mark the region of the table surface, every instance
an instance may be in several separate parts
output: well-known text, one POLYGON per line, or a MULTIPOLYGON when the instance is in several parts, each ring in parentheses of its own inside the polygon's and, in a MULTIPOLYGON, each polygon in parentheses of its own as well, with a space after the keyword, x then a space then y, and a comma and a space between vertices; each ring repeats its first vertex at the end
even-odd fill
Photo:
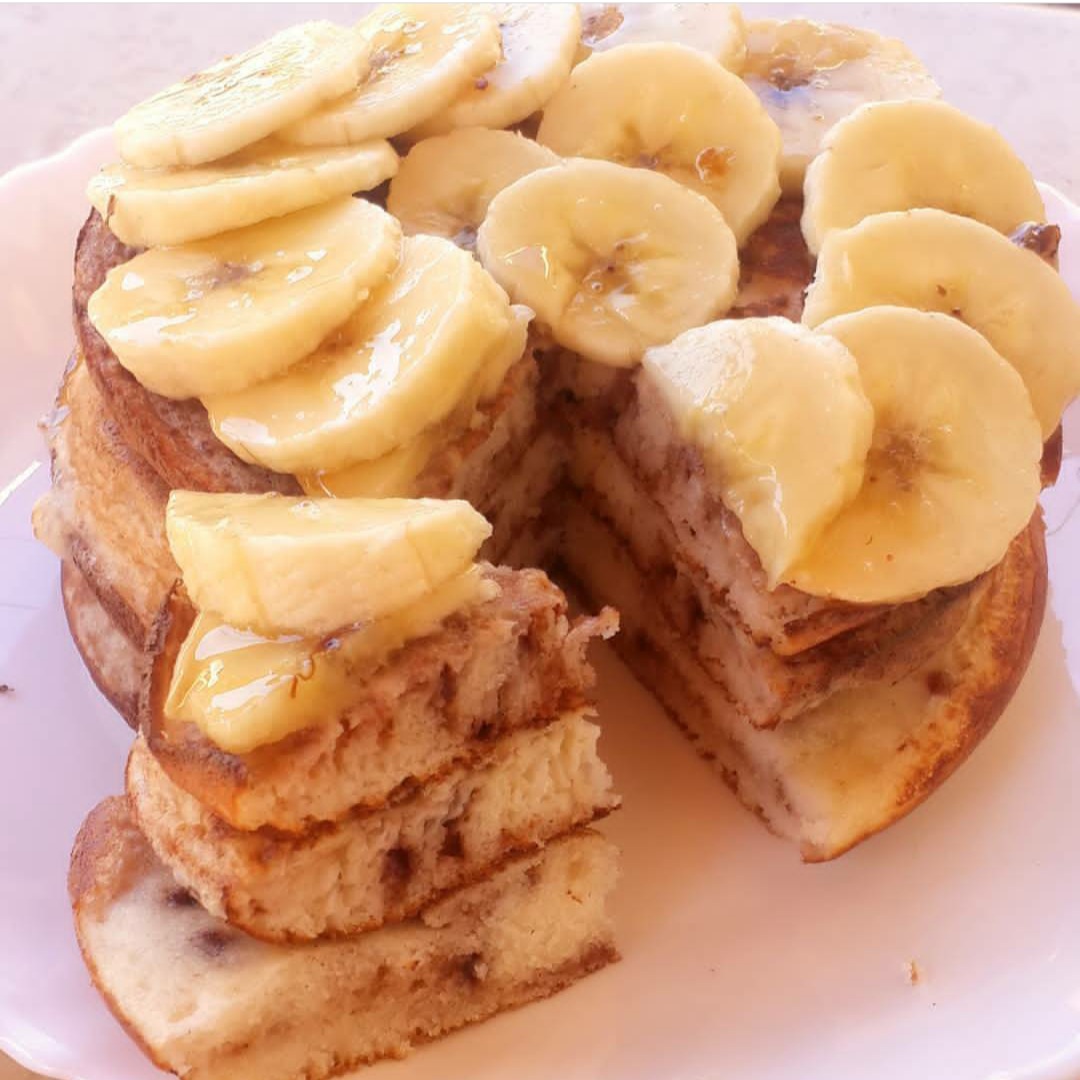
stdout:
MULTIPOLYGON (((178 4, 6 4, 0 7, 0 101, 6 102, 7 117, 0 127, 0 172, 58 151, 83 132, 107 124, 142 97, 228 53, 238 51, 286 25, 314 17, 350 22, 365 5, 315 3, 182 5, 178 4)), ((1076 59, 1080 52, 1080 11, 1063 7, 966 4, 762 4, 743 5, 748 17, 805 15, 871 28, 903 39, 932 71, 950 102, 999 128, 1038 177, 1080 202, 1080 116, 1076 59)), ((25 1080, 32 1075, 0 1056, 0 1080, 25 1080)))

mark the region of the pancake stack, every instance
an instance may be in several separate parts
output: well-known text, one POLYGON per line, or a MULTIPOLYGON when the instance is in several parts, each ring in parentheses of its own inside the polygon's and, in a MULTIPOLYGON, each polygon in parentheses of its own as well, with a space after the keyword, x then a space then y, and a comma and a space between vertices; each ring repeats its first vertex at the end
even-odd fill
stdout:
MULTIPOLYGON (((185 581, 213 610, 195 606, 179 584, 158 619, 138 736, 128 759, 125 798, 106 801, 89 817, 75 846, 70 884, 79 938, 89 969, 113 1011, 160 1066, 185 1076, 319 1076, 383 1056, 404 1054, 415 1043, 559 989, 617 957, 606 902, 617 872, 614 848, 587 826, 617 806, 587 699, 593 675, 584 654, 590 638, 615 632, 614 616, 568 621, 564 597, 542 573, 477 566, 453 574, 418 601, 340 627, 330 639, 306 636, 349 590, 348 577, 324 575, 312 561, 299 573, 309 613, 287 616, 292 632, 271 637, 247 628, 245 585, 195 569, 185 581)), ((462 503, 348 500, 326 503, 282 496, 178 496, 170 503, 169 528, 177 560, 241 559, 276 630, 274 549, 292 562, 320 547, 324 565, 351 526, 346 555, 362 586, 383 565, 402 567, 416 545, 432 573, 478 516, 462 503)))
POLYGON ((70 630, 97 684, 137 731, 124 797, 93 812, 75 848, 70 885, 80 941, 106 997, 159 1063, 184 1075, 324 1076, 554 989, 615 955, 603 903, 615 869, 610 847, 585 827, 615 805, 588 717, 586 639, 613 634, 613 613, 570 624, 562 596, 537 566, 564 574, 588 604, 622 612, 615 647, 746 806, 811 862, 834 858, 917 807, 972 751, 1004 710, 1027 666, 1043 616, 1047 572, 1038 497, 1060 463, 1062 411, 1080 390, 1080 311, 1055 269, 1058 235, 1030 173, 995 129, 953 108, 907 47, 870 32, 794 19, 745 21, 732 5, 418 5, 383 5, 352 29, 316 22, 293 28, 136 106, 115 125, 119 160, 94 176, 75 258, 75 353, 48 426, 54 487, 35 512, 37 534, 59 553, 70 630), (352 513, 399 525, 398 543, 346 558, 338 526, 352 513), (321 515, 337 539, 299 548, 282 511, 321 515), (470 536, 466 592, 441 593, 436 572, 470 536), (388 616, 430 594, 420 631, 388 616))
POLYGON ((834 858, 916 806, 952 773, 985 734, 1015 689, 1035 643, 1045 603, 1046 573, 1042 523, 1038 516, 1013 540, 1000 564, 973 581, 933 591, 907 603, 864 605, 826 602, 790 588, 768 589, 761 566, 703 461, 702 452, 679 437, 669 411, 644 370, 625 391, 613 441, 605 432, 595 400, 569 407, 577 419, 569 482, 559 494, 564 529, 559 549, 566 571, 590 602, 618 607, 623 629, 613 645, 747 806, 777 834, 795 843, 807 862, 834 858))

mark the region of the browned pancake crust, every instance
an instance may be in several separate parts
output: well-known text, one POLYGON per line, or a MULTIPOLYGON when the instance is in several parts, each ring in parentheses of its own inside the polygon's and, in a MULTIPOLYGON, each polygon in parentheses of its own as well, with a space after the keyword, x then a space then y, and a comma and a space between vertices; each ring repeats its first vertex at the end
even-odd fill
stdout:
MULTIPOLYGON (((923 767, 912 774, 895 804, 892 816, 851 841, 843 850, 829 853, 831 859, 915 809, 949 778, 985 737, 1010 703, 1031 661, 1045 614, 1048 582, 1045 524, 1040 510, 1036 512, 1028 528, 1014 540, 1001 563, 990 573, 988 585, 980 601, 976 625, 965 632, 979 635, 985 662, 978 670, 967 672, 953 685, 949 685, 949 673, 944 671, 939 689, 944 699, 941 711, 952 731, 935 746, 927 746, 923 767)), ((808 861, 816 861, 815 852, 804 853, 808 861)))
POLYGON ((72 639, 90 676, 101 693, 132 728, 137 728, 142 676, 147 665, 144 657, 127 638, 111 618, 78 568, 71 561, 63 560, 61 567, 61 590, 64 609, 72 639))
POLYGON ((801 318, 805 291, 813 277, 815 262, 806 245, 801 230, 802 198, 786 196, 777 203, 767 221, 752 234, 740 252, 740 272, 739 293, 728 317, 782 316, 797 321, 801 318))
POLYGON ((83 364, 76 362, 67 369, 55 410, 47 425, 54 488, 47 498, 55 504, 67 557, 76 565, 117 628, 140 650, 161 602, 178 573, 164 542, 164 510, 169 491, 157 473, 129 447, 83 364))

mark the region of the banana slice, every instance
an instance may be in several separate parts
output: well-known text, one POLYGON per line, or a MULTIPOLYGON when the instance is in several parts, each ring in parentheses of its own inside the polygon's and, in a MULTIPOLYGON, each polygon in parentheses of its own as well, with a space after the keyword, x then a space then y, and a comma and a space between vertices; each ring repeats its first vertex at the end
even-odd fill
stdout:
POLYGON ((330 635, 346 627, 382 619, 411 605, 468 570, 492 528, 467 502, 432 500, 320 500, 276 495, 219 494, 173 491, 167 504, 166 529, 171 551, 183 575, 185 587, 198 608, 219 615, 229 626, 262 634, 330 635))
POLYGON ((372 498, 411 497, 415 495, 414 485, 433 455, 443 444, 441 425, 437 425, 420 433, 404 445, 370 461, 360 461, 341 470, 298 474, 298 479, 304 492, 310 495, 324 497, 367 497, 372 498))
POLYGON ((507 188, 493 200, 478 235, 477 251, 484 265, 515 301, 530 306, 560 344, 600 363, 623 367, 636 364, 647 347, 668 342, 682 331, 722 315, 734 301, 739 272, 735 240, 723 217, 709 201, 660 174, 601 161, 575 160, 532 173, 507 188))
POLYGON ((560 159, 552 151, 519 134, 477 127, 464 129, 417 143, 408 153, 390 186, 386 207, 401 223, 406 235, 426 234, 444 237, 469 250, 474 249, 477 229, 486 215, 491 200, 503 189, 530 172, 556 164, 560 159))
POLYGON ((397 172, 398 157, 388 142, 378 141, 357 146, 303 150, 267 139, 211 165, 179 169, 139 170, 122 163, 105 166, 90 182, 86 195, 121 242, 138 247, 169 246, 202 239, 378 186, 397 172))
POLYGON ((89 298, 88 315, 123 365, 149 390, 167 397, 181 399, 235 391, 274 376, 312 352, 331 330, 342 323, 371 290, 382 284, 396 265, 400 249, 400 227, 392 217, 370 202, 346 197, 325 205, 183 246, 150 250, 109 271, 104 284, 89 298))
POLYGON ((818 329, 843 343, 857 359, 862 382, 875 412, 875 426, 863 484, 855 499, 840 512, 786 579, 797 588, 812 594, 861 603, 896 603, 914 599, 940 587, 967 582, 996 565, 1035 511, 1040 490, 1041 435, 1023 380, 980 334, 947 315, 880 306, 830 320, 818 329))
POLYGON ((480 366, 479 376, 469 387, 458 406, 445 420, 426 428, 402 445, 375 459, 360 461, 339 470, 302 473, 297 476, 303 490, 312 495, 342 497, 414 497, 421 493, 416 490, 418 480, 435 454, 470 429, 477 405, 496 396, 510 367, 524 355, 531 313, 526 307, 513 306, 511 329, 503 341, 498 343, 480 366))
POLYGON ((562 156, 600 158, 659 171, 708 197, 720 209, 740 244, 768 217, 780 194, 778 171, 780 133, 755 96, 740 79, 702 52, 684 45, 660 43, 627 46, 593 56, 577 67, 546 108, 536 139, 562 156))
POLYGON ((245 754, 302 729, 332 722, 355 702, 357 671, 364 664, 387 656, 410 640, 432 633, 448 616, 498 595, 499 588, 477 565, 442 584, 415 602, 373 621, 350 627, 329 639, 295 634, 267 637, 226 624, 219 615, 204 611, 197 615, 177 657, 164 710, 169 719, 193 723, 218 746, 230 753, 245 754))
POLYGON ((807 164, 814 158, 828 129, 867 101, 939 97, 942 92, 921 63, 902 42, 861 29, 797 19, 787 21, 764 19, 746 23, 748 52, 742 75, 782 131, 781 183, 785 194, 801 194, 807 164))
POLYGON ((814 327, 833 316, 881 304, 906 306, 953 315, 981 333, 1019 373, 1025 383, 1046 439, 1055 431, 1065 407, 1080 391, 1080 309, 1061 277, 1035 253, 1018 246, 987 225, 933 208, 870 216, 851 229, 830 233, 822 247, 814 280, 808 292, 802 322, 814 327))
POLYGON ((367 44, 356 32, 325 22, 311 22, 285 29, 257 47, 226 59, 135 106, 114 125, 114 135, 120 155, 129 164, 143 168, 197 165, 223 158, 259 140, 354 87, 367 69, 367 44))
POLYGON ((670 42, 697 48, 713 56, 728 70, 739 73, 746 59, 746 38, 744 22, 737 6, 723 3, 687 3, 665 4, 643 3, 603 4, 591 3, 582 5, 582 23, 581 44, 586 55, 631 44, 670 42))
POLYGON ((235 393, 203 398, 216 435, 241 458, 284 472, 331 471, 384 455, 455 410, 473 382, 481 379, 494 347, 504 344, 508 334, 519 332, 517 319, 504 293, 472 256, 439 237, 413 237, 404 241, 402 260, 394 276, 302 363, 277 378, 235 393))
POLYGON ((575 60, 581 31, 581 21, 577 5, 570 3, 546 3, 542 4, 496 4, 491 9, 501 31, 502 57, 495 66, 475 80, 447 109, 421 124, 409 136, 415 139, 426 138, 460 128, 481 127, 499 129, 516 124, 540 110, 567 78, 575 60))
POLYGON ((816 254, 829 230, 852 226, 871 214, 933 206, 980 221, 1008 234, 1025 222, 1045 222, 1045 208, 1031 173, 995 128, 980 122, 943 101, 907 100, 871 103, 860 107, 830 130, 817 157, 807 169, 802 230, 810 251, 816 254))
POLYGON ((856 361, 842 344, 780 317, 720 321, 687 331, 665 346, 646 351, 642 366, 661 391, 685 439, 699 446, 728 508, 739 518, 746 540, 757 552, 772 589, 815 542, 827 524, 860 490, 874 423, 874 412, 862 389, 856 361))
POLYGON ((499 28, 489 9, 479 4, 385 4, 360 23, 359 31, 369 44, 369 70, 351 93, 279 132, 286 141, 303 145, 340 145, 399 135, 413 128, 450 105, 474 81, 498 62, 501 52, 499 28))

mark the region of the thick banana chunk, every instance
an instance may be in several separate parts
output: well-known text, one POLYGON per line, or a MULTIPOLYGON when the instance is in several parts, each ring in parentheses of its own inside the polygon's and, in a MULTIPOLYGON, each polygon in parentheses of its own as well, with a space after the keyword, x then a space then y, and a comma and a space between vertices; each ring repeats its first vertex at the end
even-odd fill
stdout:
POLYGON ((656 43, 626 46, 590 57, 573 71, 569 80, 547 106, 536 139, 562 156, 600 158, 661 172, 709 198, 720 209, 740 245, 768 216, 780 195, 778 165, 781 143, 779 131, 753 93, 739 78, 701 51, 678 44, 656 43))
POLYGON ((660 389, 685 439, 699 446, 726 505, 739 517, 745 537, 758 555, 773 588, 818 539, 828 522, 853 498, 861 486, 874 423, 873 410, 863 391, 855 359, 841 343, 779 317, 720 321, 685 332, 668 345, 646 351, 643 368, 660 389))
POLYGON ((241 458, 284 472, 332 471, 381 456, 402 445, 458 407, 470 388, 487 377, 486 362, 513 334, 521 357, 526 329, 503 292, 472 256, 440 237, 415 237, 405 240, 401 262, 393 277, 364 303, 302 363, 276 378, 235 393, 203 398, 216 435, 241 458))
POLYGON ((91 180, 87 190, 88 199, 104 218, 112 232, 125 244, 141 247, 177 245, 227 232, 358 192, 371 190, 396 173, 399 159, 390 144, 382 140, 356 146, 305 150, 283 144, 270 138, 207 166, 138 170, 120 162, 103 168, 91 180))
POLYGON ((830 131, 806 174, 802 230, 810 251, 816 254, 829 230, 848 227, 875 213, 933 206, 980 221, 1008 234, 1025 222, 1045 222, 1045 207, 1032 175, 1004 138, 991 126, 978 121, 943 101, 915 99, 864 104, 830 131))
POLYGON ((459 128, 479 127, 504 128, 520 122, 541 109, 567 78, 576 57, 581 29, 581 21, 577 5, 571 3, 497 4, 490 8, 500 27, 503 56, 496 65, 475 80, 447 109, 421 124, 409 135, 413 138, 425 138, 459 128))
POLYGON ((697 48, 716 58, 728 70, 740 73, 746 58, 746 33, 741 13, 736 5, 720 3, 625 3, 619 4, 590 3, 582 5, 581 46, 586 55, 631 44, 670 42, 697 48))
POLYGON ((558 163, 559 157, 547 148, 517 133, 477 127, 462 129, 417 143, 408 153, 390 186, 386 207, 401 223, 406 235, 426 234, 444 237, 469 250, 475 246, 476 234, 492 199, 503 189, 529 173, 558 163))
POLYGON ((806 167, 818 152, 822 140, 831 127, 867 101, 940 97, 940 89, 923 66, 902 42, 864 30, 797 19, 786 21, 764 19, 747 22, 748 53, 743 76, 780 128, 783 139, 781 181, 785 194, 801 194, 806 167))
POLYGON ((863 603, 897 603, 917 598, 937 588, 967 582, 996 565, 1035 511, 1040 490, 1041 434, 1022 380, 981 335, 947 315, 880 306, 830 320, 818 329, 840 340, 856 358, 865 391, 874 407, 875 425, 863 486, 853 501, 832 520, 822 536, 786 578, 793 586, 812 594, 863 603))
POLYGON ((933 208, 869 216, 853 228, 830 233, 822 247, 814 280, 808 292, 802 322, 813 327, 836 315, 876 305, 898 305, 951 314, 980 332, 1019 373, 1028 390, 1045 439, 1055 431, 1065 407, 1080 391, 1080 309, 1061 277, 1035 253, 1018 246, 987 225, 933 208))
POLYGON ((305 357, 375 288, 384 282, 398 261, 401 237, 398 222, 372 203, 346 197, 325 205, 182 246, 150 250, 113 269, 88 303, 89 318, 122 363, 145 387, 164 396, 181 399, 235 391, 271 377, 305 357))
POLYGON ((575 160, 527 175, 496 196, 479 231, 477 249, 482 262, 516 302, 530 306, 560 344, 593 360, 616 366, 633 366, 649 346, 668 342, 684 330, 720 316, 732 305, 740 273, 734 237, 721 215, 708 200, 660 174, 601 161, 575 160))
POLYGON ((354 87, 367 69, 367 44, 356 32, 325 22, 312 22, 286 29, 251 50, 228 58, 137 105, 113 126, 120 157, 130 164, 142 168, 197 165, 222 158, 261 139, 354 87))
POLYGON ((432 500, 316 499, 275 495, 215 494, 175 491, 170 497, 165 520, 170 549, 182 573, 186 589, 199 609, 217 614, 229 626, 263 635, 294 634, 322 636, 398 613, 469 569, 492 528, 467 502, 432 500))
POLYGON ((287 141, 303 145, 332 146, 403 134, 449 106, 473 81, 496 64, 501 54, 499 27, 489 8, 481 4, 384 4, 359 24, 358 30, 368 43, 369 69, 352 92, 307 117, 282 129, 279 135, 287 141))
POLYGON ((164 711, 172 719, 193 723, 215 744, 230 753, 243 754, 286 737, 295 731, 336 720, 355 698, 357 668, 435 630, 446 617, 497 595, 499 587, 475 566, 451 578, 414 602, 380 618, 344 629, 330 638, 294 634, 268 637, 229 625, 213 612, 201 611, 195 620, 177 658, 164 711))

